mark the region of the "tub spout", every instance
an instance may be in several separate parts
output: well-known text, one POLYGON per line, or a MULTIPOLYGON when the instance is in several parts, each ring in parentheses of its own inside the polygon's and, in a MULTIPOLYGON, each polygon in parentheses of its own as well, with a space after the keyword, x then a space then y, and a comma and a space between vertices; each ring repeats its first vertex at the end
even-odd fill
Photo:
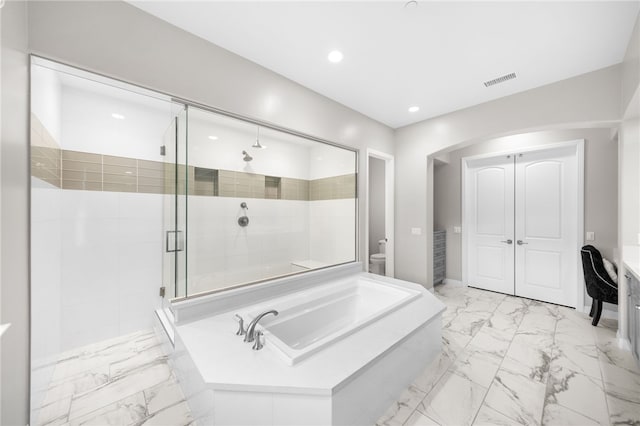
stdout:
POLYGON ((265 316, 269 314, 274 314, 275 316, 279 315, 277 310, 270 310, 260 314, 253 320, 249 324, 244 338, 244 342, 253 342, 255 339, 255 328, 258 322, 265 316))

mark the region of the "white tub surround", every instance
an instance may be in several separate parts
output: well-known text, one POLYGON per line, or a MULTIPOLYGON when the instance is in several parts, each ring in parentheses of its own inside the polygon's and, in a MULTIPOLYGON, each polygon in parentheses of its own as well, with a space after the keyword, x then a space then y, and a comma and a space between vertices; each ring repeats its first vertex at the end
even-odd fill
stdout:
POLYGON ((235 295, 224 294, 207 296, 209 301, 198 300, 179 302, 177 311, 175 363, 195 418, 204 424, 282 425, 327 424, 339 425, 372 424, 429 363, 441 352, 441 314, 446 307, 420 285, 360 272, 361 264, 350 264, 233 291, 235 295), (235 333, 238 326, 233 314, 240 313, 248 321, 258 313, 270 309, 278 309, 281 315, 265 317, 261 322, 265 331, 265 348, 256 352, 235 333), (204 306, 219 308, 205 317, 200 316, 204 306), (271 298, 263 287, 273 290, 271 298), (201 306, 188 306, 189 302, 201 306))

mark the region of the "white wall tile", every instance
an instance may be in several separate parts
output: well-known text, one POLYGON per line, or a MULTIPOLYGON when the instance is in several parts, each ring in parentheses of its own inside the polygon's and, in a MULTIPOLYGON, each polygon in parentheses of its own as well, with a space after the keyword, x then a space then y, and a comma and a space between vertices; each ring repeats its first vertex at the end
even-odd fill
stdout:
MULTIPOLYGON (((62 273, 61 216, 61 190, 36 179, 32 179, 36 184, 32 187, 31 210, 31 315, 31 364, 34 369, 31 377, 33 389, 46 389, 53 373, 53 368, 43 366, 52 363, 62 347, 61 305, 62 301, 61 288, 62 273)), ((34 410, 40 409, 43 393, 33 392, 31 398, 31 405, 34 410)))
POLYGON ((158 290, 162 282, 163 239, 162 220, 162 205, 163 195, 149 194, 128 194, 108 192, 74 191, 62 190, 63 197, 61 244, 62 249, 61 264, 63 312, 62 317, 63 350, 149 327, 153 324, 153 311, 160 303, 158 290))

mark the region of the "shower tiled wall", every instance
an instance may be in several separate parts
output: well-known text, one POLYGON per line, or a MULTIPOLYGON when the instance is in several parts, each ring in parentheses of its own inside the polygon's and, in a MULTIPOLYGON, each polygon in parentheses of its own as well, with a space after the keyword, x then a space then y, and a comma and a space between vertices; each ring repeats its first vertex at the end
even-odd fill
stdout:
POLYGON ((32 113, 31 118, 31 168, 33 176, 59 188, 61 185, 61 150, 59 144, 47 129, 43 125, 36 115, 32 113))
POLYGON ((164 189, 164 163, 66 150, 63 150, 35 113, 31 116, 31 172, 32 176, 31 207, 32 309, 39 314, 33 318, 32 326, 35 337, 32 362, 36 368, 35 379, 46 382, 49 374, 45 366, 60 351, 152 326, 153 310, 159 302, 157 292, 161 282, 162 208, 164 189))
MULTIPOLYGON (((59 149, 43 127, 41 132, 33 139, 49 146, 33 145, 32 150, 32 175, 62 189, 98 191, 167 194, 175 194, 175 165, 161 162, 59 149)), ((311 201, 356 198, 356 174, 350 174, 309 180, 281 177, 235 171, 207 169, 190 166, 186 168, 179 165, 178 182, 180 193, 184 193, 184 182, 187 178, 189 195, 256 198, 311 201)))
MULTIPOLYGON (((61 166, 62 171, 61 180, 63 189, 121 192, 129 192, 162 194, 174 191, 174 184, 171 174, 174 166, 160 162, 74 151, 62 150, 61 155, 62 159, 61 166)), ((193 172, 192 168, 188 171, 193 172)))

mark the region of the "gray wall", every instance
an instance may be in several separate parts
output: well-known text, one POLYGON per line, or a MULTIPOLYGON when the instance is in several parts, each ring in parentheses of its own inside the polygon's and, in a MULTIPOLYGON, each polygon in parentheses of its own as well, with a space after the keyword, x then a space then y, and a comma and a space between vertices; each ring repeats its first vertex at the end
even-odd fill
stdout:
POLYGON ((385 161, 377 158, 369 157, 369 254, 379 253, 378 241, 385 238, 385 161))
POLYGON ((596 240, 592 244, 599 248, 605 257, 612 259, 617 251, 617 157, 618 153, 617 142, 611 140, 611 129, 576 129, 540 132, 493 139, 449 153, 450 163, 436 166, 434 176, 434 228, 447 230, 447 279, 462 280, 461 234, 454 234, 452 227, 462 225, 461 202, 462 197, 461 170, 461 159, 469 156, 514 150, 522 148, 579 139, 585 139, 585 231, 595 231, 596 240))
POLYGON ((0 425, 24 425, 28 423, 29 385, 29 248, 28 222, 29 218, 28 117, 28 90, 27 23, 26 2, 7 2, 0 11, 1 27, 1 144, 0 149, 1 167, 1 212, 0 301, 1 323, 13 324, 1 339, 0 388, 2 393, 0 425))
MULTIPOLYGON (((622 73, 621 77, 622 83, 622 97, 621 101, 622 107, 621 112, 626 111, 627 107, 640 85, 640 14, 636 20, 632 34, 627 47, 624 60, 622 64, 622 73)), ((636 104, 640 101, 636 98, 635 100, 636 104)))
POLYGON ((620 65, 607 68, 434 118, 396 130, 396 213, 395 220, 396 250, 395 254, 397 277, 432 287, 432 273, 427 264, 431 255, 433 214, 433 201, 429 187, 432 182, 429 178, 428 156, 447 149, 451 150, 490 138, 546 129, 574 127, 612 127, 620 118, 620 65), (412 226, 422 228, 422 235, 416 235, 411 233, 412 226))

